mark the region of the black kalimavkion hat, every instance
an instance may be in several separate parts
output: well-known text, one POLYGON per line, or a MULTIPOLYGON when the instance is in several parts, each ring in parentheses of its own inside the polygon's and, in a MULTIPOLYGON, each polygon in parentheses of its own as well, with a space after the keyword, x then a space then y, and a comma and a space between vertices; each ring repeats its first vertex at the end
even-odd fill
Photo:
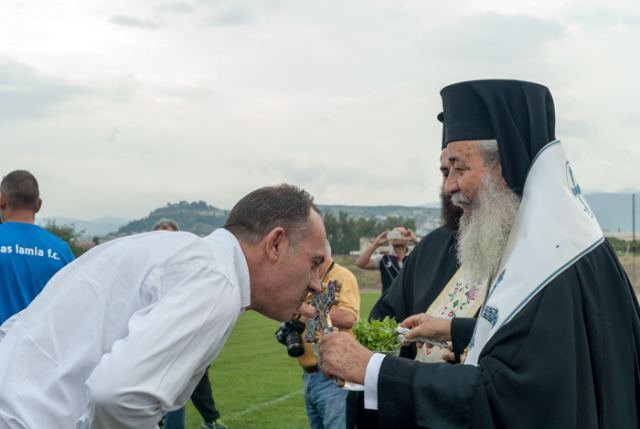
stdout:
POLYGON ((553 99, 547 87, 529 82, 513 80, 478 80, 456 83, 443 88, 440 93, 443 101, 443 112, 437 117, 443 124, 443 148, 452 141, 496 139, 498 143, 503 176, 512 190, 521 196, 527 173, 536 154, 548 143, 555 140, 555 117, 553 99))

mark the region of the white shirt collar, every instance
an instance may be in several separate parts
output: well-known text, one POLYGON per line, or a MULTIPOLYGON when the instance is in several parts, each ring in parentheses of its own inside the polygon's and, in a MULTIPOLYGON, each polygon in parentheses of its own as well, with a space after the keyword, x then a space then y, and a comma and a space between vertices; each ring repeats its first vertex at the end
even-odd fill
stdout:
POLYGON ((237 238, 229 231, 223 228, 219 228, 204 239, 214 241, 232 249, 233 268, 237 276, 239 284, 242 308, 244 309, 250 305, 250 275, 247 261, 237 238))

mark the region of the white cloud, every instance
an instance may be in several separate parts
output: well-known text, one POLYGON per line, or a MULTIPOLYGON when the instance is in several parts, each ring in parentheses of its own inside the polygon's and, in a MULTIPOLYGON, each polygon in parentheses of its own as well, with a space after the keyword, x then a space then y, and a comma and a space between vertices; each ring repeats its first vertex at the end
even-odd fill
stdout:
POLYGON ((159 28, 159 24, 155 23, 155 22, 135 17, 126 15, 122 15, 118 14, 120 15, 115 15, 109 18, 109 22, 115 25, 126 27, 136 28, 141 29, 155 29, 159 28))
POLYGON ((438 200, 440 128, 434 117, 440 110, 439 88, 454 81, 492 77, 504 77, 537 81, 550 87, 556 102, 558 131, 585 189, 616 191, 639 182, 640 147, 632 144, 638 134, 637 81, 640 66, 636 46, 639 39, 638 6, 631 0, 598 1, 540 0, 440 3, 413 1, 371 0, 311 2, 282 1, 172 0, 151 3, 140 0, 69 1, 62 4, 6 0, 0 7, 0 133, 3 143, 0 174, 20 167, 32 170, 42 181, 46 214, 89 218, 105 214, 137 217, 166 202, 181 199, 202 199, 226 209, 245 193, 263 184, 290 181, 309 188, 321 203, 370 204, 414 204, 438 200))
MULTIPOLYGON (((450 60, 467 64, 472 63, 490 63, 497 64, 524 61, 528 62, 543 55, 550 44, 557 43, 564 37, 564 26, 554 20, 540 19, 535 17, 522 15, 503 15, 492 13, 484 13, 477 15, 466 16, 457 23, 448 25, 444 24, 436 30, 441 36, 441 40, 432 45, 432 50, 443 60, 450 60)), ((435 32, 431 35, 435 37, 435 32)))
POLYGON ((215 13, 206 20, 210 25, 215 27, 220 26, 231 26, 248 24, 254 20, 254 15, 250 9, 242 6, 234 5, 235 6, 230 6, 214 12, 215 13))
POLYGON ((166 12, 184 14, 190 14, 195 12, 195 8, 192 4, 185 2, 168 2, 160 5, 160 9, 166 12))
POLYGON ((55 114, 55 109, 62 104, 77 97, 85 91, 79 86, 58 79, 48 78, 43 76, 30 67, 6 59, 0 60, 0 122, 6 122, 29 119, 36 119, 49 114, 55 114))

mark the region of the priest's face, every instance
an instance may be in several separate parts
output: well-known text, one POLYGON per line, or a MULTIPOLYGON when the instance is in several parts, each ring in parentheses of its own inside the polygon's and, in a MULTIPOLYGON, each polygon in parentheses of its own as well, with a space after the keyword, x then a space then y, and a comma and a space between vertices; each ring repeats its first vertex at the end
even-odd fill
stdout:
POLYGON ((446 151, 448 152, 449 168, 448 175, 445 180, 444 190, 445 196, 452 198, 453 203, 463 209, 465 214, 469 215, 473 208, 479 190, 483 183, 483 179, 486 175, 501 179, 501 171, 499 163, 495 166, 487 166, 484 158, 479 149, 476 141, 457 141, 448 143, 446 151))
POLYGON ((467 275, 478 281, 485 281, 493 276, 500 262, 519 208, 519 198, 507 185, 501 175, 497 142, 482 142, 452 142, 448 146, 451 169, 446 182, 446 192, 452 196, 453 203, 463 208, 464 212, 459 221, 457 256, 467 275))

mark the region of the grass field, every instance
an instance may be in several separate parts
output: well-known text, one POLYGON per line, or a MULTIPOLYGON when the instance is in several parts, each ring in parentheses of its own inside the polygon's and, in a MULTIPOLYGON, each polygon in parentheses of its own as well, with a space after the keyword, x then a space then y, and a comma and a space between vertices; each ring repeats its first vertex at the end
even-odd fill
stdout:
MULTIPOLYGON (((252 311, 241 316, 227 343, 209 371, 210 378, 213 386, 215 401, 225 423, 232 429, 308 428, 304 406, 303 393, 302 372, 295 359, 289 357, 284 346, 278 343, 273 335, 279 324, 252 311)), ((366 316, 379 296, 377 292, 362 292, 361 297, 361 313, 366 316)), ((186 429, 200 428, 200 417, 190 402, 187 406, 186 429)))
POLYGON ((626 272, 635 288, 636 293, 640 294, 640 256, 628 256, 618 256, 626 272))

